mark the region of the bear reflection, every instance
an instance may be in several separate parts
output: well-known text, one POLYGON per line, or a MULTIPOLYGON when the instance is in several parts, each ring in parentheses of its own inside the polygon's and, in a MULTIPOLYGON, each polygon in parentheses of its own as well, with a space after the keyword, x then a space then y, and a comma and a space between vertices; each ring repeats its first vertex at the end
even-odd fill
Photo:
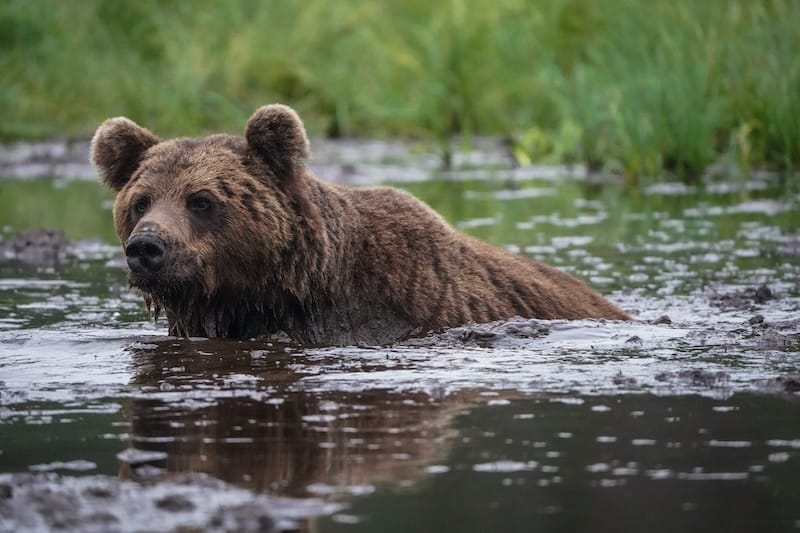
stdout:
MULTIPOLYGON (((307 362, 307 358, 292 354, 292 348, 282 344, 263 351, 254 344, 225 341, 194 342, 173 340, 160 343, 156 349, 134 349, 135 382, 144 391, 130 406, 132 446, 140 450, 167 452, 167 458, 156 465, 170 472, 204 472, 220 479, 255 490, 300 496, 313 492, 345 486, 358 491, 358 486, 419 477, 424 466, 442 459, 455 432, 449 424, 453 416, 468 406, 478 393, 452 395, 439 400, 424 393, 401 393, 378 390, 342 392, 304 390, 299 378, 332 361, 307 362)), ((136 478, 139 469, 123 465, 123 476, 136 478)))

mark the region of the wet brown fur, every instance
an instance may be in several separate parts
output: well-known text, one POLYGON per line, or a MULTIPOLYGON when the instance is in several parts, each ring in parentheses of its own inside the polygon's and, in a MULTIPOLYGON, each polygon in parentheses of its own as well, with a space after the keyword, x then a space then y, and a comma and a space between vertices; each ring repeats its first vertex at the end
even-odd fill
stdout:
POLYGON ((382 343, 470 322, 484 322, 516 316, 550 319, 600 318, 626 320, 630 317, 573 276, 484 243, 456 231, 426 205, 403 191, 384 187, 353 189, 319 180, 304 166, 310 150, 303 126, 293 109, 280 105, 262 106, 249 120, 245 137, 226 135, 164 141, 125 118, 110 119, 99 127, 93 139, 91 156, 103 182, 116 192, 113 219, 122 244, 135 234, 152 231, 162 238, 168 249, 165 267, 153 278, 131 276, 131 285, 141 290, 148 304, 166 312, 172 334, 189 336, 250 337, 281 331, 300 341, 319 344, 382 343), (197 210, 197 197, 207 199, 210 209, 197 210))

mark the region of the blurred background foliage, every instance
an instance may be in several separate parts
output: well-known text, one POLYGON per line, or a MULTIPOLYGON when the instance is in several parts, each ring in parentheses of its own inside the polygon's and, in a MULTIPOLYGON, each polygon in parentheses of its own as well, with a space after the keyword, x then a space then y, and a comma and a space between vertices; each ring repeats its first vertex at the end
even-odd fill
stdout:
POLYGON ((632 184, 670 174, 692 182, 714 163, 796 172, 800 165, 800 7, 797 0, 602 0, 497 0, 416 0, 372 2, 309 0, 303 2, 179 0, 4 0, 0 5, 0 137, 5 140, 57 136, 88 136, 105 117, 125 115, 163 135, 194 135, 214 131, 241 131, 251 112, 261 104, 280 101, 297 108, 311 133, 333 136, 401 136, 446 146, 452 137, 489 134, 507 137, 518 162, 587 162, 592 168, 622 172, 632 184))

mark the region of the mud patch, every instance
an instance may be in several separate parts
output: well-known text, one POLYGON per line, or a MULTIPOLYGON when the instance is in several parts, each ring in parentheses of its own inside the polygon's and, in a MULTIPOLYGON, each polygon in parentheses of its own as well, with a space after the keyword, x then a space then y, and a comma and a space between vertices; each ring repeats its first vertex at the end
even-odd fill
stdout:
POLYGON ((775 393, 784 393, 795 394, 800 393, 800 373, 794 373, 776 377, 768 380, 764 380, 761 384, 764 390, 775 393))
POLYGON ((335 512, 339 506, 314 499, 295 499, 263 496, 228 484, 203 474, 180 474, 171 479, 154 483, 144 484, 103 476, 73 477, 50 474, 1 474, 0 479, 0 530, 17 532, 59 530, 84 531, 175 531, 179 530, 269 532, 300 528, 301 521, 335 512))
POLYGON ((68 239, 64 232, 58 229, 39 229, 27 231, 0 240, 0 266, 4 264, 15 265, 37 269, 50 269, 60 266, 69 260, 88 260, 111 256, 117 253, 117 249, 97 239, 74 241, 68 239))
POLYGON ((472 346, 484 348, 511 348, 523 346, 535 339, 546 337, 550 332, 549 321, 516 317, 505 321, 499 321, 483 324, 471 324, 450 329, 442 333, 419 339, 411 339, 401 344, 412 346, 435 346, 440 347, 451 346, 472 346))
POLYGON ((709 388, 727 385, 731 376, 726 372, 720 371, 713 372, 697 369, 688 369, 675 372, 663 372, 656 374, 655 379, 660 382, 677 382, 692 386, 700 386, 709 388))
POLYGON ((62 230, 32 230, 0 241, 0 262, 17 262, 25 265, 39 267, 51 267, 61 263, 66 258, 69 242, 62 230))
POLYGON ((776 294, 766 285, 763 284, 757 287, 749 288, 728 292, 711 294, 709 298, 712 304, 724 309, 754 309, 759 305, 779 299, 780 295, 776 294))

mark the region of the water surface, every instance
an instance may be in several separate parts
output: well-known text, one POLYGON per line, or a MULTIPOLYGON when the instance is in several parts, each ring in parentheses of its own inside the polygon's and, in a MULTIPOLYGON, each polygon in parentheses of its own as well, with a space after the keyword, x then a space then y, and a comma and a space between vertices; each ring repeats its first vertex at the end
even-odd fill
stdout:
POLYGON ((392 181, 418 195, 462 230, 503 247, 576 273, 639 319, 635 322, 513 320, 487 325, 469 326, 388 347, 319 348, 278 341, 228 341, 167 338, 165 323, 151 323, 138 296, 129 291, 110 216, 110 196, 92 181, 66 176, 0 180, 0 221, 4 238, 38 226, 63 228, 70 240, 51 263, 35 267, 6 261, 0 268, 0 491, 6 486, 13 496, 0 501, 0 531, 70 524, 81 529, 124 530, 146 527, 137 506, 151 510, 150 527, 247 530, 292 529, 323 531, 524 531, 535 530, 772 531, 800 529, 800 290, 798 194, 772 176, 691 187, 671 183, 629 192, 611 179, 600 185, 581 169, 513 168, 495 151, 475 151, 457 158, 457 170, 441 173, 427 156, 400 152, 395 145, 323 146, 315 166, 321 175, 348 182, 392 181))

